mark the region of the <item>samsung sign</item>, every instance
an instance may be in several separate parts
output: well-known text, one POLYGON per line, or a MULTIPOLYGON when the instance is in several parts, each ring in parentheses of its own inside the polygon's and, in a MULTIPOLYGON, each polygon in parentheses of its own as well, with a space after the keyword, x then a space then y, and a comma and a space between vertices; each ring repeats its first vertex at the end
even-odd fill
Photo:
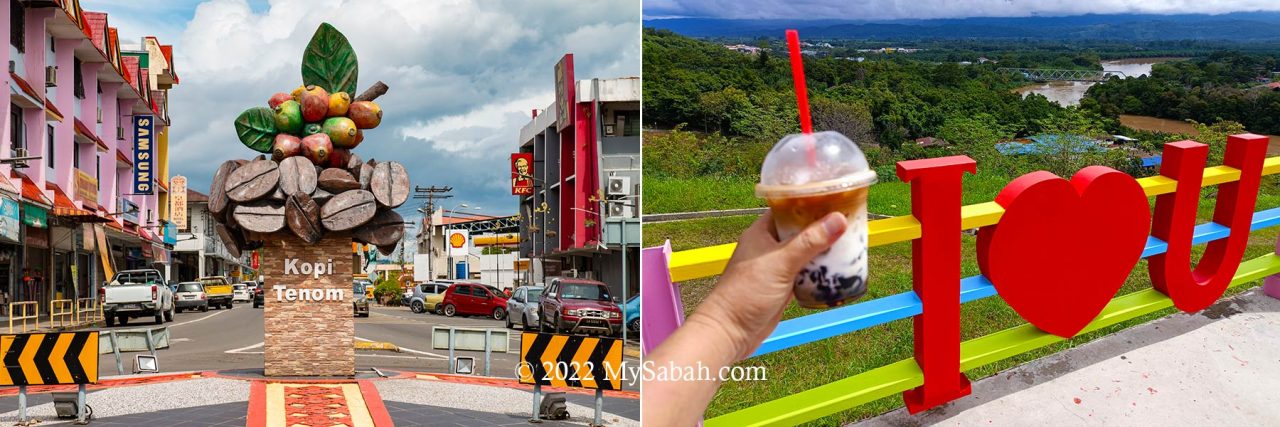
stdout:
POLYGON ((153 195, 153 168, 154 162, 153 157, 153 115, 137 115, 133 117, 134 129, 134 179, 133 194, 153 195))

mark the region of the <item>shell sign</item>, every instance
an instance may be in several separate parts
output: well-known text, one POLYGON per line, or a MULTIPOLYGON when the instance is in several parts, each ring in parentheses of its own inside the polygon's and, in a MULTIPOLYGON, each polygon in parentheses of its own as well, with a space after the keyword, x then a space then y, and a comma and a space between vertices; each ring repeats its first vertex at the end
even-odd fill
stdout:
POLYGON ((469 253, 470 245, 470 241, 469 230, 463 229, 452 229, 447 232, 449 248, 449 256, 465 256, 469 253))

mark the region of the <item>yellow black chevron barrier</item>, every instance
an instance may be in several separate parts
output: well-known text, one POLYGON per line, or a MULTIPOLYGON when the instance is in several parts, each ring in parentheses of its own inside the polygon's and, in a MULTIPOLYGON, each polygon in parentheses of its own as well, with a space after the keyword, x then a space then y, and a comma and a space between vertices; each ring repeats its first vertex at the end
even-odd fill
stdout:
POLYGON ((582 336, 535 333, 522 333, 521 340, 520 365, 517 370, 520 383, 605 390, 620 390, 622 385, 622 341, 617 339, 582 336))
POLYGON ((19 334, 0 336, 0 352, 5 368, 0 370, 0 386, 9 386, 79 384, 97 383, 98 379, 98 365, 99 333, 95 331, 80 332, 19 334))

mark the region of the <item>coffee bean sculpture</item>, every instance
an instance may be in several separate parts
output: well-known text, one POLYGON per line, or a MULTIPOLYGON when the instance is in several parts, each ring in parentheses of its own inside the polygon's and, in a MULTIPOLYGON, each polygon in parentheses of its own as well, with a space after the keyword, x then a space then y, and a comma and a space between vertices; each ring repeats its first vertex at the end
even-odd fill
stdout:
POLYGON ((409 177, 404 166, 396 162, 365 161, 354 152, 368 132, 380 125, 384 113, 375 100, 389 90, 381 80, 356 96, 358 69, 357 57, 346 37, 327 22, 319 27, 304 52, 302 63, 302 85, 291 91, 272 94, 265 107, 250 108, 236 118, 235 129, 242 144, 259 154, 250 158, 225 161, 216 172, 210 192, 210 210, 217 223, 215 229, 233 256, 261 246, 268 239, 294 239, 313 245, 329 232, 351 233, 353 241, 374 245, 385 254, 405 236, 403 218, 393 210, 408 199, 409 177))

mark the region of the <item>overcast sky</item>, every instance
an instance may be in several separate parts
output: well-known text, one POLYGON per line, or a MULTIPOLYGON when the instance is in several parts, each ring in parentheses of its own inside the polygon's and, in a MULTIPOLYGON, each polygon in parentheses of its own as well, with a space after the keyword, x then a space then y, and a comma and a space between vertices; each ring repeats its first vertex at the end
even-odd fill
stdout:
POLYGON ((644 0, 645 18, 690 17, 747 19, 836 19, 869 20, 986 17, 1059 16, 1089 14, 1145 13, 1162 14, 1202 13, 1215 14, 1247 11, 1280 11, 1280 1, 1272 0, 1085 0, 890 0, 644 0))
MULTIPOLYGON (((464 202, 489 215, 516 214, 517 199, 510 195, 509 154, 517 150, 519 128, 530 120, 530 110, 545 108, 554 101, 554 65, 564 53, 574 52, 577 78, 638 76, 640 72, 640 10, 637 0, 593 1, 509 1, 285 0, 255 1, 83 0, 84 9, 109 12, 110 25, 120 27, 122 44, 137 45, 140 37, 155 34, 163 44, 175 44, 175 69, 182 82, 170 91, 170 175, 187 175, 192 188, 207 193, 213 172, 224 160, 256 156, 238 141, 232 122, 246 108, 264 106, 273 92, 287 92, 301 84, 300 63, 305 45, 320 22, 330 22, 347 36, 359 57, 359 92, 381 79, 391 90, 377 101, 385 112, 381 126, 366 132, 365 141, 354 151, 364 159, 393 160, 406 164, 414 185, 452 186, 454 197, 446 203, 447 209, 464 202)), ((406 204, 401 213, 414 211, 406 204)))

